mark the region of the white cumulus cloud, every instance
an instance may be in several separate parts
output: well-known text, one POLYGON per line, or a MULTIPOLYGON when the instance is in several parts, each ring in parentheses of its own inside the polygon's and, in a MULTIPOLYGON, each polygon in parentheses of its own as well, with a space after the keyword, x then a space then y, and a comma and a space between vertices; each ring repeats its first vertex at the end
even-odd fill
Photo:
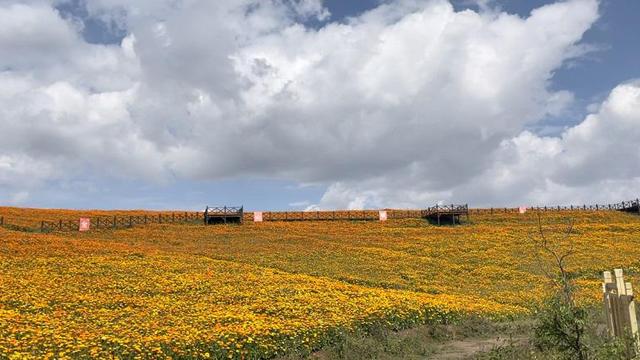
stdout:
POLYGON ((596 113, 558 138, 543 137, 523 130, 549 116, 559 116, 574 99, 569 89, 550 90, 554 72, 586 51, 581 38, 599 17, 597 0, 568 0, 540 7, 524 18, 484 6, 485 11, 457 11, 445 0, 406 0, 382 3, 377 8, 341 22, 331 22, 330 14, 320 0, 225 0, 151 1, 97 0, 85 3, 90 16, 111 20, 128 34, 120 44, 90 44, 83 39, 76 19, 66 18, 47 1, 0 2, 0 158, 14 170, 0 166, 0 179, 17 194, 54 179, 81 176, 128 178, 152 182, 252 177, 284 179, 303 184, 319 184, 328 187, 318 207, 417 206, 434 201, 516 202, 558 194, 571 201, 584 189, 607 188, 599 194, 622 195, 637 177, 637 148, 604 135, 616 130, 621 137, 638 133, 637 106, 629 104, 637 87, 633 82, 616 88, 596 113), (29 166, 56 170, 38 172, 38 182, 25 185, 15 173, 18 162, 21 174, 30 174, 29 166), (321 27, 309 27, 306 20, 325 21, 321 27), (531 166, 542 166, 544 171, 531 171, 531 166))

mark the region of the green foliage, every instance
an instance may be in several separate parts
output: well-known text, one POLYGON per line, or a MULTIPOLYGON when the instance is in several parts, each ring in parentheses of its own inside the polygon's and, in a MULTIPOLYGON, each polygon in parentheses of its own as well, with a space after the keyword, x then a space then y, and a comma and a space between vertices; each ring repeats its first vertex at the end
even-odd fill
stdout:
POLYGON ((589 359, 591 351, 587 337, 587 328, 589 323, 588 314, 586 310, 577 306, 569 300, 564 292, 556 294, 543 303, 536 313, 536 324, 534 327, 534 344, 540 349, 555 349, 567 359, 589 359))

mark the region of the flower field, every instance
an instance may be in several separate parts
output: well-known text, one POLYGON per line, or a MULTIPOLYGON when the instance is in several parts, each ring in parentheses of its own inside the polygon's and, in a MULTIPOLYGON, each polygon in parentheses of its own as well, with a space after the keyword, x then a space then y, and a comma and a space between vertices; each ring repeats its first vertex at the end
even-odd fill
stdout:
MULTIPOLYGON (((27 233, 0 228, 0 358, 89 358, 93 357, 144 358, 267 358, 297 351, 310 352, 332 341, 339 333, 375 325, 399 329, 424 323, 453 321, 472 314, 496 318, 509 318, 527 314, 545 294, 547 283, 530 236, 536 229, 536 215, 528 214, 473 215, 471 224, 455 227, 435 227, 418 220, 397 220, 386 222, 280 222, 225 226, 155 224, 125 230, 51 234, 27 233)), ((640 265, 640 217, 616 212, 550 212, 542 214, 545 228, 558 239, 568 217, 575 218, 574 251, 569 270, 579 278, 582 301, 596 304, 600 299, 600 271, 622 266, 635 286, 640 265)), ((43 215, 32 209, 31 219, 43 215)))

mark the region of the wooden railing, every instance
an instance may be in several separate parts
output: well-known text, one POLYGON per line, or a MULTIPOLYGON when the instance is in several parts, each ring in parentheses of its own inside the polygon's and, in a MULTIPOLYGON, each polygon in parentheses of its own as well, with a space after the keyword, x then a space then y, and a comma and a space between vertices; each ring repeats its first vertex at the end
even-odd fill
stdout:
POLYGON ((437 205, 428 208, 423 212, 425 216, 432 214, 438 214, 436 213, 445 214, 449 213, 460 214, 466 214, 470 211, 468 205, 456 205, 452 204, 450 205, 437 205))
MULTIPOLYGON (((287 211, 279 212, 263 212, 263 221, 322 221, 345 220, 373 221, 379 219, 379 210, 338 210, 336 211, 295 211, 291 212, 287 211)), ((253 219, 253 215, 251 212, 250 217, 251 222, 253 219)))
MULTIPOLYGON (((92 229, 115 229, 130 228, 136 226, 151 224, 176 223, 198 223, 202 221, 202 213, 198 212, 175 212, 166 214, 148 215, 124 216, 105 216, 89 217, 92 229)), ((78 231, 80 226, 80 219, 72 220, 60 220, 54 221, 46 220, 40 222, 40 232, 65 231, 78 231)))
POLYGON ((243 212, 243 207, 241 206, 236 207, 236 206, 229 207, 225 206, 221 207, 211 207, 207 206, 205 212, 205 213, 213 215, 216 214, 222 214, 226 215, 231 214, 242 214, 243 212))
MULTIPOLYGON (((243 207, 208 207, 205 212, 179 212, 149 215, 119 216, 96 216, 90 217, 92 229, 117 229, 149 224, 201 222, 204 218, 206 223, 207 214, 211 217, 240 215, 244 221, 253 222, 254 212, 244 212, 243 207)), ((335 220, 368 221, 375 221, 380 219, 380 210, 337 210, 333 211, 289 211, 263 212, 263 221, 331 221, 335 220)), ((388 219, 421 219, 435 213, 462 213, 466 211, 469 215, 506 214, 519 212, 520 208, 470 208, 466 205, 439 205, 420 210, 416 209, 388 209, 384 210, 388 219)), ((579 205, 559 206, 539 206, 526 208, 529 211, 624 211, 640 214, 640 201, 639 199, 612 204, 579 205)), ((44 220, 39 223, 39 229, 31 229, 37 225, 30 226, 30 230, 46 232, 55 231, 79 231, 79 218, 71 220, 67 219, 55 220, 44 220)), ((6 217, 0 215, 0 226, 12 226, 6 217)))

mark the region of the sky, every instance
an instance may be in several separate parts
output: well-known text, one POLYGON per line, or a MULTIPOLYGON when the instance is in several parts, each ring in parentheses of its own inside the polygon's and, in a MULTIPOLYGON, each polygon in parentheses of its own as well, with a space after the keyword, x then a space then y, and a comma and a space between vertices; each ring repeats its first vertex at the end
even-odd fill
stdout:
POLYGON ((467 203, 476 207, 610 203, 640 197, 640 87, 640 2, 633 0, 571 0, 565 1, 471 0, 269 0, 139 0, 40 0, 0 1, 0 206, 124 209, 201 209, 208 205, 241 205, 253 210, 396 208, 421 208, 438 203, 467 203))

